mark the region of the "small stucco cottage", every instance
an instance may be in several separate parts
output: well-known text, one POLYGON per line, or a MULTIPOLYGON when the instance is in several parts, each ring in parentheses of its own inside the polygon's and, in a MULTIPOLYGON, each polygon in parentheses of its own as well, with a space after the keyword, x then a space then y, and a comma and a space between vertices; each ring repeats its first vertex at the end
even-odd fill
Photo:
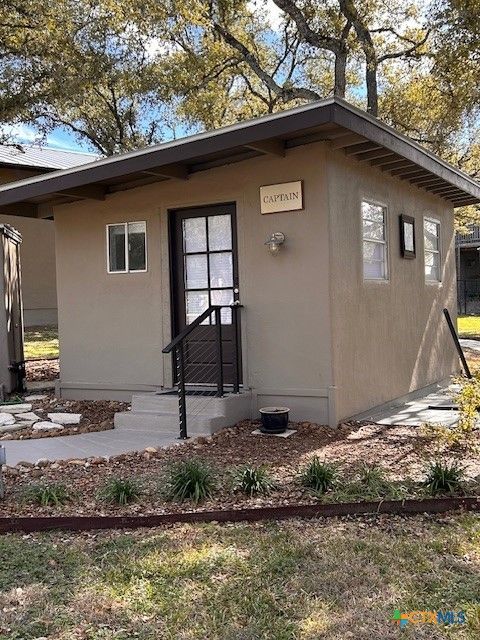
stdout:
POLYGON ((152 400, 174 387, 176 374, 171 355, 161 351, 206 312, 196 338, 182 354, 193 384, 203 388, 213 382, 210 354, 217 325, 222 322, 224 382, 241 383, 243 417, 257 414, 258 406, 287 405, 293 419, 308 419, 333 425, 338 421, 448 378, 457 365, 453 346, 441 313, 445 306, 455 315, 456 297, 453 213, 456 206, 480 201, 480 186, 473 180, 381 122, 341 100, 330 99, 302 107, 27 180, 0 188, 0 205, 16 205, 33 217, 49 212, 54 216, 56 232, 61 372, 57 393, 66 398, 136 398, 132 414, 140 413, 153 424, 161 412, 152 400), (220 313, 209 312, 210 306, 240 303, 238 328, 239 358, 231 359, 233 310, 224 305, 220 313))

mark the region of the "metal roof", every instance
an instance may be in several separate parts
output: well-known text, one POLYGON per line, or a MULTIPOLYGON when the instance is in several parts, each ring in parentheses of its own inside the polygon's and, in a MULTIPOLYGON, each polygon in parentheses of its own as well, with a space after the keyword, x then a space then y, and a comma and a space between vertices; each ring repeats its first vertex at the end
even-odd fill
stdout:
POLYGON ((0 145, 0 166, 7 166, 40 169, 64 169, 76 166, 81 164, 90 163, 96 159, 96 155, 79 152, 54 149, 47 147, 41 147, 37 145, 20 145, 16 146, 0 145))
POLYGON ((215 167, 269 154, 284 156, 290 148, 318 141, 326 141, 332 152, 341 152, 360 162, 377 168, 389 175, 398 178, 449 201, 454 207, 480 202, 480 184, 473 179, 374 117, 338 98, 332 98, 242 122, 216 130, 206 132, 66 169, 0 186, 0 211, 6 212, 6 205, 16 205, 17 215, 44 216, 51 206, 84 198, 104 199, 112 193, 163 180, 186 180, 191 174, 215 167))

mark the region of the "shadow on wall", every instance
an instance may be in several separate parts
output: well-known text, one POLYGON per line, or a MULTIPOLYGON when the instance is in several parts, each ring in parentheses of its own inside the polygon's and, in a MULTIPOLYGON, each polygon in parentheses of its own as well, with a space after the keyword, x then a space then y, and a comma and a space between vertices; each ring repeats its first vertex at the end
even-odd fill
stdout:
POLYGON ((450 311, 454 312, 456 301, 455 278, 453 273, 446 270, 446 265, 453 264, 452 257, 454 246, 452 241, 443 263, 442 280, 441 285, 432 284, 427 286, 438 287, 431 307, 428 319, 426 323, 410 382, 410 392, 427 385, 429 379, 432 383, 438 380, 438 373, 435 368, 441 357, 441 353, 450 348, 452 353, 452 364, 450 372, 445 371, 445 377, 458 370, 458 364, 453 345, 443 313, 446 299, 450 311))

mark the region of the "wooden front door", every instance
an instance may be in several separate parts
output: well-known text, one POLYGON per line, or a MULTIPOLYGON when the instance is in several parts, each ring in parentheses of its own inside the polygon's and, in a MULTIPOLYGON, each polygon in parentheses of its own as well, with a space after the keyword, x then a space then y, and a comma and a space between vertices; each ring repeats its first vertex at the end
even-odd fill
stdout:
MULTIPOLYGON (((173 316, 174 336, 180 332, 211 305, 229 305, 238 300, 239 291, 238 286, 236 220, 234 203, 176 210, 172 211, 170 221, 172 261, 173 316)), ((187 383, 204 384, 215 384, 217 368, 215 364, 216 350, 215 318, 213 314, 194 330, 185 345, 185 375, 187 383)), ((234 382, 234 339, 231 309, 222 309, 222 329, 224 380, 227 385, 234 382)))

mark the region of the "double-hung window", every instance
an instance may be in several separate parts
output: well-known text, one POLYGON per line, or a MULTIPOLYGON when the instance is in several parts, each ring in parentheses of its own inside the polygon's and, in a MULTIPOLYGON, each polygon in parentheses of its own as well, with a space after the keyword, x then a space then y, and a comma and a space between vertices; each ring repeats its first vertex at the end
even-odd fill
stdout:
POLYGON ((146 272, 147 268, 146 227, 146 222, 133 222, 113 224, 107 225, 107 251, 108 273, 146 272))
POLYGON ((362 225, 363 251, 363 275, 365 280, 386 280, 388 276, 387 216, 387 211, 386 207, 363 200, 361 205, 362 225))
POLYGON ((424 218, 424 246, 425 268, 425 278, 426 282, 441 282, 441 262, 440 239, 440 221, 430 218, 424 218))

